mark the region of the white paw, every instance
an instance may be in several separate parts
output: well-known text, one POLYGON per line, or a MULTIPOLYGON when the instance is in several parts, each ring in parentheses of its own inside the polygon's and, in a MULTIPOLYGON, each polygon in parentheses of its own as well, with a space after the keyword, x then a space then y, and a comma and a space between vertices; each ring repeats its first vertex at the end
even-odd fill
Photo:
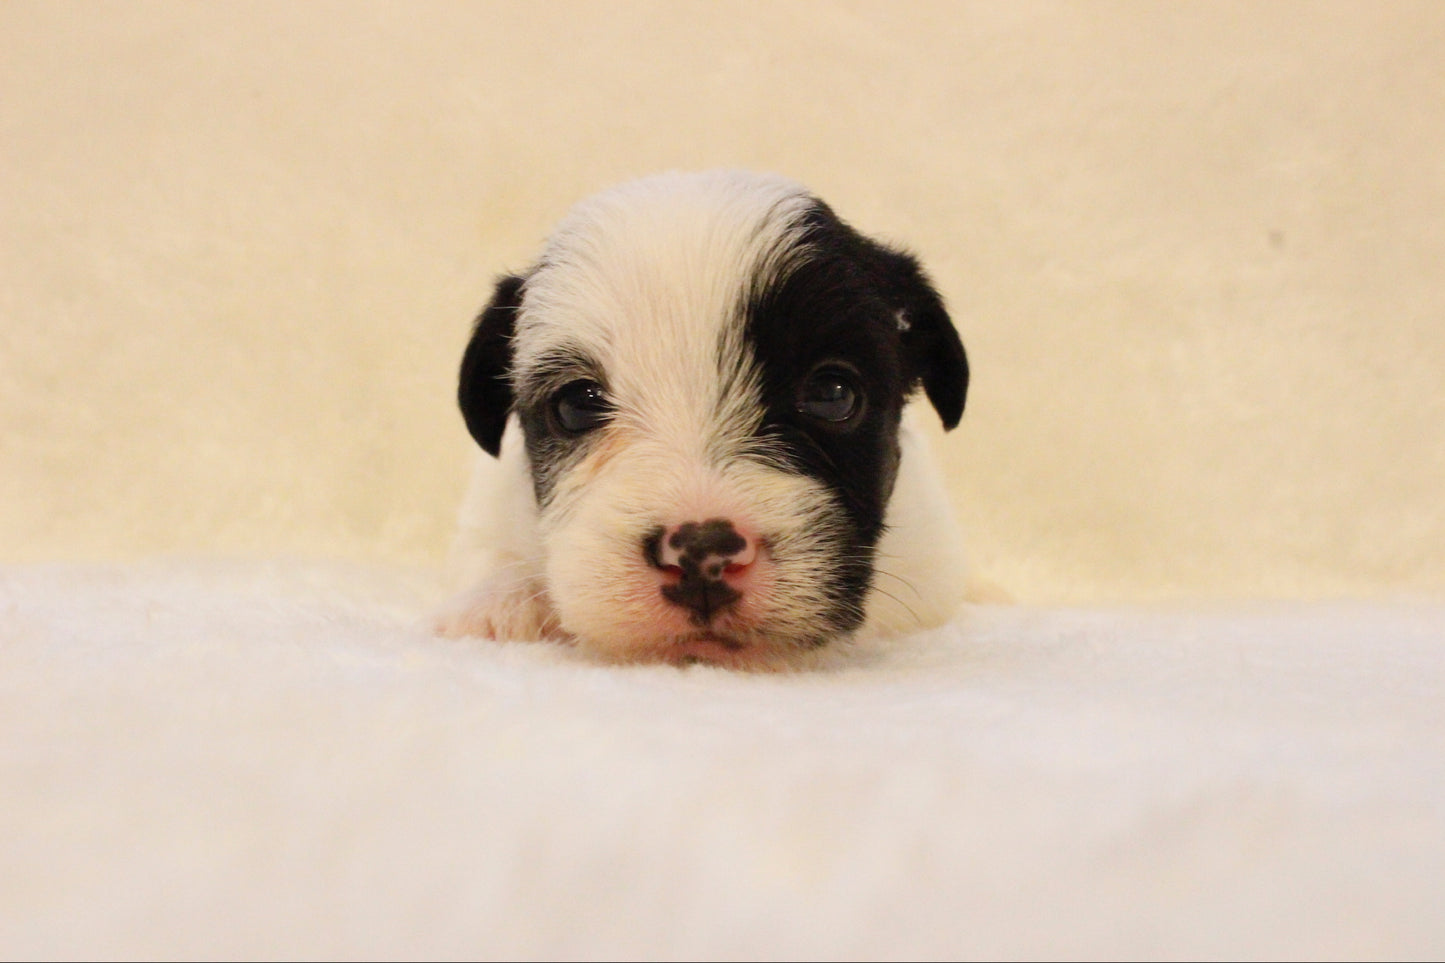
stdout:
POLYGON ((498 579, 487 582, 477 589, 464 593, 447 603, 436 615, 433 622, 435 631, 442 636, 456 638, 472 636, 500 640, 528 641, 564 638, 543 588, 537 580, 498 579))

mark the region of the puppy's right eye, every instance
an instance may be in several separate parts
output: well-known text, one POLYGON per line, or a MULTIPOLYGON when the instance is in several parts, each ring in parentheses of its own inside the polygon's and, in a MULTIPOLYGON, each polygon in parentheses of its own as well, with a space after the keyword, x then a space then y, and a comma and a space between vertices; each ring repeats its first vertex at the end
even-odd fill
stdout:
POLYGON ((856 371, 840 363, 828 363, 817 368, 800 387, 796 404, 797 410, 820 422, 841 427, 856 419, 864 407, 864 396, 856 371))
POLYGON ((550 403, 554 422, 565 432, 576 435, 583 434, 600 426, 610 419, 613 410, 601 385, 592 380, 578 380, 565 385, 552 396, 550 403))

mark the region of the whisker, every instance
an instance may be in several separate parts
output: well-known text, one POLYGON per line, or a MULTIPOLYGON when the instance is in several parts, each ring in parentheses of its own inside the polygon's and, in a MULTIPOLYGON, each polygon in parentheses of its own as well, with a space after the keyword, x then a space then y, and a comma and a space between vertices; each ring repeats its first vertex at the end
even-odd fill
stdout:
POLYGON ((911 591, 916 595, 921 597, 921 593, 914 583, 902 576, 884 569, 875 569, 875 574, 889 577, 900 583, 911 591))
POLYGON ((874 590, 892 600, 902 607, 919 627, 924 627, 924 621, 913 608, 892 593, 874 585, 874 590))

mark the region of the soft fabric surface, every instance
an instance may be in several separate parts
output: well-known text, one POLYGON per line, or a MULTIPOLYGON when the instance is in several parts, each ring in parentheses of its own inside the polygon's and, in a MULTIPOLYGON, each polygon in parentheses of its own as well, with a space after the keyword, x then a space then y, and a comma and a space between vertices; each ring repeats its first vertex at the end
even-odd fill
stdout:
POLYGON ((434 588, 427 573, 279 563, 7 568, 0 580, 0 951, 5 955, 610 958, 1116 956, 1438 957, 1445 948, 1445 606, 1281 605, 1190 611, 982 608, 937 632, 841 654, 832 668, 799 676, 750 676, 703 668, 599 667, 557 646, 442 642, 415 624, 434 588))

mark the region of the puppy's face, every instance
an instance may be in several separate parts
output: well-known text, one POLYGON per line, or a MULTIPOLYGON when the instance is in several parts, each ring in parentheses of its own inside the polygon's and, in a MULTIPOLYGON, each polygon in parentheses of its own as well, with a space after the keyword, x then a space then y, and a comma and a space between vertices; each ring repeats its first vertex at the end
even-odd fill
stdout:
POLYGON ((873 575, 873 557, 898 467, 898 425, 905 399, 920 383, 950 429, 961 415, 968 378, 964 351, 938 297, 913 260, 862 237, 791 181, 734 173, 652 177, 600 195, 576 207, 552 236, 539 264, 525 276, 504 278, 480 319, 463 363, 459 398, 469 428, 482 447, 496 455, 509 414, 515 414, 523 432, 536 501, 545 588, 562 630, 592 650, 620 659, 700 660, 739 665, 781 664, 859 626, 873 575))

